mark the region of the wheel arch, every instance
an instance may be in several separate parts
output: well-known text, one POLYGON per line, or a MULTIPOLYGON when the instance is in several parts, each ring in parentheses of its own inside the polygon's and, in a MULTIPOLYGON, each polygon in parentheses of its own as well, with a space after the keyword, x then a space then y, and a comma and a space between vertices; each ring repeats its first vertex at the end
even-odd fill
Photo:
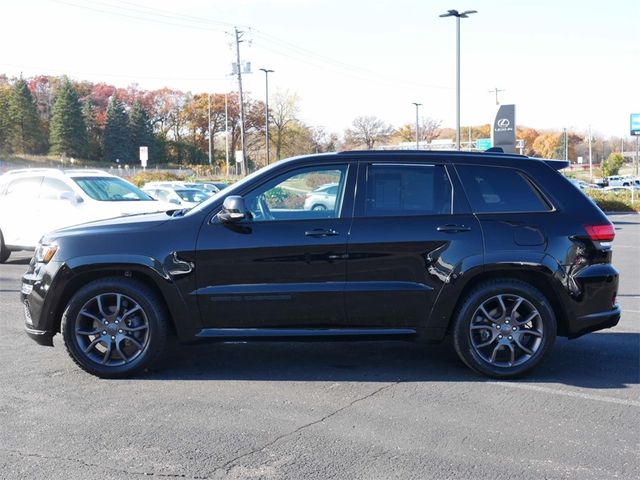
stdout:
MULTIPOLYGON (((556 317, 557 325, 557 335, 565 335, 568 330, 568 313, 564 307, 558 289, 563 289, 562 285, 557 282, 550 270, 543 265, 539 265, 538 268, 509 268, 505 269, 504 266, 496 266, 499 268, 490 269, 486 269, 468 280, 459 295, 452 313, 456 311, 464 301, 468 294, 481 283, 494 280, 511 279, 519 280, 528 284, 539 290, 549 302, 556 317)), ((447 326, 448 334, 453 324, 453 314, 447 326)))
POLYGON ((165 279, 152 269, 138 264, 103 264, 99 265, 93 264, 83 268, 69 269, 66 276, 67 278, 56 301, 51 320, 51 328, 54 333, 59 333, 61 329, 61 322, 64 311, 72 296, 82 287, 93 281, 110 277, 120 277, 133 279, 143 284, 153 291, 158 297, 169 318, 170 332, 181 335, 181 326, 179 320, 184 314, 176 303, 176 296, 179 296, 175 288, 168 284, 165 279), (170 291, 173 287, 174 292, 170 291))

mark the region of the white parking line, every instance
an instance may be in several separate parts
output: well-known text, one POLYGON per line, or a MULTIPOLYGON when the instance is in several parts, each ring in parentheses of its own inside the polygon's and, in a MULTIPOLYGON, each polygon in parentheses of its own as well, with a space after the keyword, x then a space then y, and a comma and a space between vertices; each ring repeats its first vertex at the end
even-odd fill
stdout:
POLYGON ((624 313, 640 313, 640 310, 635 310, 625 309, 621 311, 624 313))
POLYGON ((640 408, 640 401, 592 394, 565 390, 529 384, 506 382, 487 382, 489 384, 536 392, 545 393, 570 397, 616 404, 640 408))

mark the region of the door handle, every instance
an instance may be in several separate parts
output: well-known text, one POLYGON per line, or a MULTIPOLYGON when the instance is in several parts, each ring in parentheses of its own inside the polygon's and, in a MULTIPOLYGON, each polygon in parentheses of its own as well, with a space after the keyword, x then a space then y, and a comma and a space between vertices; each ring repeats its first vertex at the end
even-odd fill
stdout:
POLYGON ((305 235, 311 237, 319 237, 336 236, 340 234, 336 231, 332 229, 315 229, 313 230, 307 231, 306 230, 305 235))
POLYGON ((440 232, 450 233, 454 233, 470 231, 472 229, 469 227, 464 225, 446 224, 448 225, 439 226, 436 230, 440 232))

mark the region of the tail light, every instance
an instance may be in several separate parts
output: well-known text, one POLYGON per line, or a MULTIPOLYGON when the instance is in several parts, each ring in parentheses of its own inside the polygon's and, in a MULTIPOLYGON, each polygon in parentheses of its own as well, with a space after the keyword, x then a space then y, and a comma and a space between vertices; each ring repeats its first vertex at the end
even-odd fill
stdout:
POLYGON ((613 225, 609 223, 610 224, 592 225, 584 225, 585 230, 589 237, 593 241, 606 242, 610 242, 614 240, 615 236, 615 231, 613 225))

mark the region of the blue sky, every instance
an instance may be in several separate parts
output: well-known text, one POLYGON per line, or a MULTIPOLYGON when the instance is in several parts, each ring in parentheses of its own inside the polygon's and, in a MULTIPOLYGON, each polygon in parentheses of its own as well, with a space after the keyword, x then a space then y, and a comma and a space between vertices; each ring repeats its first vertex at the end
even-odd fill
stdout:
POLYGON ((237 88, 229 76, 234 53, 229 45, 234 24, 247 31, 241 49, 243 60, 251 61, 254 73, 245 77, 246 88, 254 98, 264 99, 264 74, 257 69, 264 67, 276 70, 270 77, 270 91, 281 89, 299 94, 302 120, 340 133, 358 115, 376 115, 397 126, 415 121, 413 102, 423 103, 420 115, 442 120, 445 126, 455 126, 455 19, 437 17, 449 8, 479 10, 476 14, 462 21, 462 125, 489 123, 494 115, 495 97, 488 90, 499 87, 501 103, 516 103, 518 124, 540 128, 569 128, 585 131, 590 123, 595 131, 614 136, 628 135, 630 112, 640 112, 640 0, 590 1, 559 0, 517 1, 424 1, 246 0, 171 1, 163 0, 4 0, 2 6, 0 71, 11 75, 68 74, 73 78, 107 82, 122 86, 137 82, 142 88, 170 87, 197 92, 222 92, 237 88))

